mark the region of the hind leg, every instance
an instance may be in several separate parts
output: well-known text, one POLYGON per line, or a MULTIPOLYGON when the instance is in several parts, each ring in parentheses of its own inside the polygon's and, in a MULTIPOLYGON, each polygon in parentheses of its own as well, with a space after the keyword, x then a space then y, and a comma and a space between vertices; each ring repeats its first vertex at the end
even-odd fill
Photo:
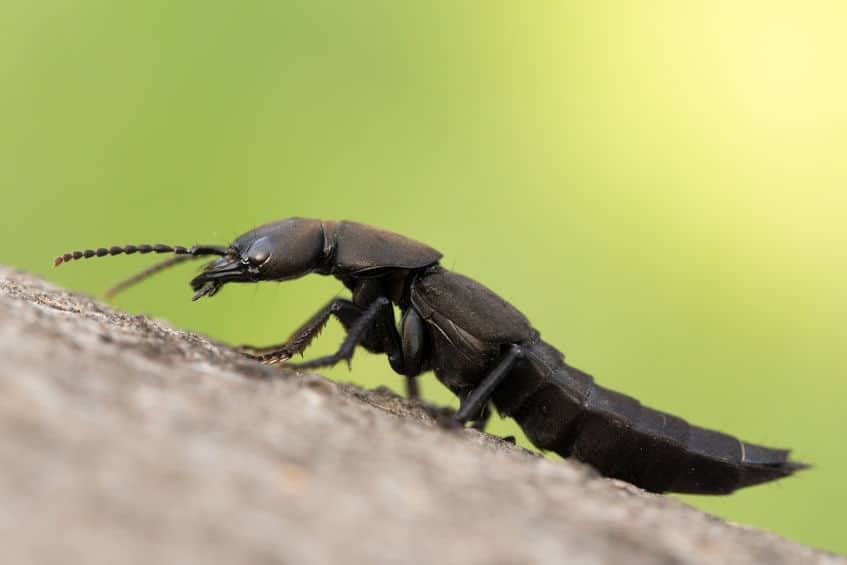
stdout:
POLYGON ((523 349, 517 345, 512 345, 509 349, 500 359, 498 363, 483 379, 478 386, 461 400, 460 408, 454 416, 455 420, 462 424, 472 420, 482 420, 483 428, 488 418, 487 407, 492 395, 497 388, 509 374, 517 362, 524 357, 523 349))

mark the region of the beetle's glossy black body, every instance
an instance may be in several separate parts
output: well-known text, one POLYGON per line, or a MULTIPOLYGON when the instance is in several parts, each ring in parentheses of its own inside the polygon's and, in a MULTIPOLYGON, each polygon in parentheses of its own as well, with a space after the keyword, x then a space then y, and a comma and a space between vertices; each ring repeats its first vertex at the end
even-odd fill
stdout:
POLYGON ((355 222, 292 218, 265 225, 246 233, 229 246, 198 246, 187 248, 163 246, 129 246, 70 253, 56 259, 56 265, 76 258, 138 252, 173 252, 179 255, 119 285, 118 290, 178 261, 204 255, 219 255, 190 283, 196 292, 194 299, 213 295, 227 282, 283 281, 312 273, 336 276, 352 293, 352 300, 334 299, 280 345, 263 348, 244 346, 245 354, 268 363, 282 362, 304 351, 332 315, 338 317, 348 334, 337 353, 294 366, 305 368, 327 366, 352 357, 356 345, 387 355, 392 369, 408 378, 410 394, 416 396, 415 377, 430 369, 462 402, 454 418, 462 424, 472 420, 484 425, 489 403, 503 415, 513 417, 537 447, 590 463, 603 475, 623 479, 650 491, 719 494, 788 476, 805 465, 788 460, 788 451, 746 443, 734 437, 688 424, 682 419, 641 405, 637 400, 596 385, 591 376, 565 363, 563 354, 543 340, 521 312, 480 283, 439 266, 440 252, 408 238, 355 222), (392 304, 398 305, 403 317, 397 325, 392 304))

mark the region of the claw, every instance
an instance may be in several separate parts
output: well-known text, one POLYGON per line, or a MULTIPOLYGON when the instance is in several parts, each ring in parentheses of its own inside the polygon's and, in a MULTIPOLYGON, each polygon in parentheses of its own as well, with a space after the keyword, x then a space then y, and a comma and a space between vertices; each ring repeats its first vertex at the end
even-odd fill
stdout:
POLYGON ((464 428, 464 423, 459 420, 455 417, 456 411, 450 407, 444 406, 438 406, 424 402, 420 402, 420 405, 427 414, 441 427, 445 429, 460 429, 464 428))
POLYGON ((290 357, 282 356, 273 357, 266 359, 262 359, 261 362, 265 364, 272 365, 279 365, 284 363, 290 357))
POLYGON ((291 358, 289 355, 284 353, 279 353, 260 355, 250 353, 248 348, 238 347, 237 350, 241 355, 249 359, 259 362, 263 364, 274 365, 283 363, 291 358))
POLYGON ((288 366, 295 369, 304 370, 315 369, 325 367, 330 367, 336 365, 339 361, 343 360, 348 364, 348 369, 352 368, 351 361, 352 363, 352 352, 351 354, 340 358, 336 358, 331 355, 318 358, 298 363, 288 363, 288 366))
POLYGON ((461 430, 465 428, 464 423, 460 421, 453 416, 449 416, 443 414, 435 418, 437 424, 442 428, 448 430, 461 430))

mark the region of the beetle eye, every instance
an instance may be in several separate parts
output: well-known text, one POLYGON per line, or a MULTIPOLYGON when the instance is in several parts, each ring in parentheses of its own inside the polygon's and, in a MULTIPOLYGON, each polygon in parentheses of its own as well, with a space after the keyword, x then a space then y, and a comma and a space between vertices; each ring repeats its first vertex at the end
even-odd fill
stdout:
POLYGON ((245 255, 250 264, 254 266, 260 266, 266 262, 267 262, 271 254, 271 248, 270 243, 267 238, 261 238, 252 244, 245 255))

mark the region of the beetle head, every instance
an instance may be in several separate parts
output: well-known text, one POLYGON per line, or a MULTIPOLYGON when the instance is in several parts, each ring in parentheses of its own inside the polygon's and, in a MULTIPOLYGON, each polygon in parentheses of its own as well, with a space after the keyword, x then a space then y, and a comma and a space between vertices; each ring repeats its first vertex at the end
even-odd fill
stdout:
POLYGON ((322 222, 318 220, 298 218, 291 218, 259 227, 237 238, 229 247, 224 255, 206 265, 203 272, 190 281, 195 292, 194 300, 206 295, 210 296, 217 292, 222 285, 229 282, 279 281, 298 278, 320 268, 326 254, 322 222))
POLYGON ((70 252, 57 257, 54 262, 55 266, 74 260, 123 254, 146 253, 173 253, 177 256, 155 264, 147 269, 119 283, 107 292, 107 296, 112 296, 162 270, 185 261, 211 255, 220 256, 205 266, 203 272, 192 279, 191 286, 196 292, 192 300, 214 295, 226 282, 252 282, 293 279, 324 268, 325 259, 331 252, 331 247, 325 240, 322 222, 318 220, 298 218, 290 218, 259 227, 239 237, 230 246, 198 245, 190 248, 158 244, 129 245, 70 252))

